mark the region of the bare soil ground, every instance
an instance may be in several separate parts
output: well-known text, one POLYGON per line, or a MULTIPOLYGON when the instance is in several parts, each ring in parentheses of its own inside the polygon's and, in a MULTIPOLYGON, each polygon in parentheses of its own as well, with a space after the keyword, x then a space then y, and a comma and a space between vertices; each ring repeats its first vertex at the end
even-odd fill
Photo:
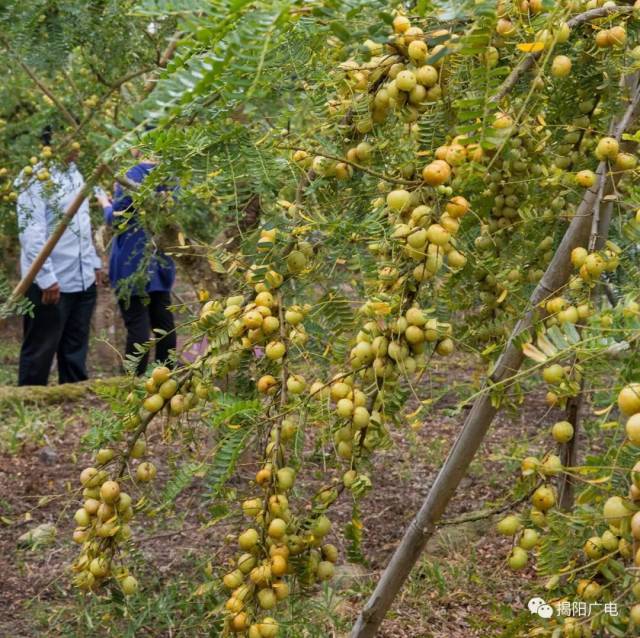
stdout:
MULTIPOLYGON (((127 609, 120 604, 118 623, 111 618, 108 606, 93 607, 70 587, 69 565, 77 549, 70 541, 78 473, 89 457, 80 443, 92 420, 106 406, 90 394, 80 400, 49 406, 23 406, 22 422, 27 433, 7 435, 8 421, 14 424, 16 406, 0 406, 4 410, 0 428, 0 637, 125 635, 127 609), (16 540, 25 531, 46 522, 54 524, 58 534, 51 545, 33 548, 19 548, 16 540)), ((504 620, 521 612, 533 589, 534 569, 513 576, 504 564, 510 543, 491 531, 492 519, 442 528, 415 570, 379 634, 386 638, 435 638, 521 635, 504 633, 504 620)), ((295 633, 301 636, 343 636, 427 492, 448 449, 460 427, 465 413, 452 414, 459 399, 458 384, 473 382, 476 373, 465 357, 459 356, 450 361, 436 363, 425 381, 426 392, 447 390, 428 417, 412 428, 393 430, 394 447, 377 454, 371 476, 375 486, 362 503, 366 567, 354 571, 343 567, 338 580, 348 591, 330 600, 331 618, 318 633, 295 633)), ((204 483, 198 479, 178 497, 174 508, 154 518, 137 517, 134 521, 136 573, 157 596, 182 595, 186 604, 170 607, 171 622, 160 621, 158 616, 137 623, 137 630, 126 635, 162 637, 218 635, 189 622, 189 604, 196 608, 206 596, 197 588, 208 581, 211 568, 215 572, 230 548, 224 536, 238 528, 232 517, 213 525, 204 483)), ((508 458, 524 440, 538 437, 547 410, 541 396, 530 396, 516 415, 504 411, 497 420, 446 516, 451 517, 504 503, 518 462, 508 458)), ((154 459, 161 469, 175 462, 181 452, 172 442, 160 442, 161 433, 157 428, 151 438, 154 459)), ((344 502, 334 508, 334 529, 340 530, 351 517, 351 503, 344 502)), ((15 352, 4 351, 3 368, 15 366, 15 352)), ((343 548, 345 541, 339 530, 332 539, 343 548)), ((250 468, 240 469, 241 478, 250 476, 250 468)), ((241 480, 232 482, 230 487, 243 489, 241 480)), ((162 606, 155 606, 152 614, 159 614, 162 606)), ((162 469, 157 489, 162 490, 162 469)))

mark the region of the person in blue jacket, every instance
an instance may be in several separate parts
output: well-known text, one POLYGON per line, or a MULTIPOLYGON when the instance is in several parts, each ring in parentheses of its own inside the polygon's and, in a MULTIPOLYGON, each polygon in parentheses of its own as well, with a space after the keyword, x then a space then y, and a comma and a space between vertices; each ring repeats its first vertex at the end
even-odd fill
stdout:
MULTIPOLYGON (((103 206, 105 221, 116 229, 112 244, 109 262, 109 279, 118 296, 118 303, 127 331, 126 354, 137 354, 135 344, 144 344, 150 340, 152 330, 163 330, 166 334, 157 340, 155 346, 155 359, 168 365, 171 350, 176 348, 176 339, 174 319, 169 307, 171 303, 171 290, 175 280, 175 265, 171 258, 153 246, 145 230, 138 222, 132 198, 118 182, 114 188, 113 202, 104 194, 96 195, 103 206)), ((155 167, 155 162, 143 160, 126 172, 126 177, 140 185, 155 167)), ((136 371, 138 375, 144 374, 148 363, 148 352, 140 359, 136 371)), ((160 186, 156 190, 161 191, 167 188, 160 186)), ((134 156, 139 158, 138 152, 134 150, 134 156)))

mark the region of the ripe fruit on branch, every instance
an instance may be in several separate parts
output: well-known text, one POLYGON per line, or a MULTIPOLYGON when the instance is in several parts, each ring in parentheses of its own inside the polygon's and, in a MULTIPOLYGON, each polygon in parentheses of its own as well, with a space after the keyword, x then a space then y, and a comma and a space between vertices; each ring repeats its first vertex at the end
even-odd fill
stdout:
POLYGON ((628 415, 633 415, 640 412, 640 383, 633 383, 624 387, 620 392, 618 396, 618 405, 623 414, 628 415))
POLYGON ((543 512, 545 512, 553 507, 556 501, 554 491, 550 487, 543 485, 536 489, 531 498, 532 505, 537 509, 543 512))
POLYGON ((596 175, 593 171, 589 170, 581 170, 576 175, 576 183, 580 186, 586 188, 590 188, 595 184, 596 180, 596 175))
POLYGON ((522 525, 519 517, 515 515, 509 515, 501 520, 497 523, 496 528, 499 534, 506 536, 513 536, 521 529, 522 525))
POLYGON ((508 563, 509 567, 513 570, 520 570, 525 568, 527 564, 528 560, 528 553, 522 548, 516 545, 512 550, 510 555, 508 559, 508 563))
POLYGON ((142 462, 138 467, 136 471, 136 477, 139 481, 144 482, 149 482, 156 478, 157 470, 154 464, 150 462, 142 462))
POLYGON ((596 159, 602 160, 606 159, 615 160, 619 152, 619 144, 613 137, 603 137, 598 142, 595 151, 596 159))
POLYGON ((625 425, 625 429, 627 436, 631 443, 635 445, 640 445, 640 413, 636 413, 629 417, 625 425))
POLYGON ((423 180, 430 186, 438 186, 447 182, 451 175, 451 170, 448 163, 443 160, 435 160, 424 167, 422 173, 423 180))
POLYGON ((119 499, 120 493, 120 489, 119 484, 115 481, 107 481, 103 483, 100 489, 100 495, 102 499, 105 503, 110 504, 115 503, 119 499))
POLYGON ((551 74, 555 77, 566 77, 570 74, 572 66, 571 59, 566 56, 562 55, 557 55, 553 60, 551 68, 551 74))
POLYGON ((574 430, 573 426, 570 422, 566 421, 561 421, 554 424, 552 428, 552 435, 555 440, 559 443, 566 443, 573 438, 574 430))

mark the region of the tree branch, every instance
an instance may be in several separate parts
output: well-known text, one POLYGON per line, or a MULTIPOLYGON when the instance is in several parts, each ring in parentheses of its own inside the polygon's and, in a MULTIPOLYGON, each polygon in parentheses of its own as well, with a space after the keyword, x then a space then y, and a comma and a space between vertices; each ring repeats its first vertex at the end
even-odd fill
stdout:
MULTIPOLYGON (((512 90, 520 78, 533 67, 538 58, 542 55, 543 51, 532 53, 523 59, 512 71, 502 84, 496 95, 491 98, 491 102, 498 102, 512 90)), ((577 15, 566 22, 570 29, 581 24, 602 18, 614 13, 623 14, 631 14, 633 11, 633 7, 627 6, 610 6, 593 9, 577 15)))

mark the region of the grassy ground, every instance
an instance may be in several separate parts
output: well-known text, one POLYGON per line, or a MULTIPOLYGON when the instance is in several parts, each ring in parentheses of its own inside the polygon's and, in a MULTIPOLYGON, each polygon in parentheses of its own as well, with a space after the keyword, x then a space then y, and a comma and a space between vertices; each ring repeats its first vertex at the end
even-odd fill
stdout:
MULTIPOLYGON (((134 547, 131 564, 143 587, 143 594, 123 601, 116 590, 87 598, 71 588, 68 567, 77 549, 70 541, 75 488, 79 470, 89 457, 82 440, 86 432, 104 416, 105 404, 91 392, 78 397, 51 405, 4 398, 0 408, 0 636, 26 637, 147 636, 155 638, 217 635, 214 612, 220 601, 216 579, 230 550, 226 538, 239 524, 233 517, 216 521, 219 504, 208 501, 206 481, 197 477, 162 515, 134 519, 134 547), (57 532, 54 539, 46 545, 18 547, 17 537, 41 523, 53 523, 57 532)), ((319 588, 311 599, 296 604, 283 615, 289 619, 284 635, 288 638, 344 636, 427 491, 464 417, 454 413, 459 394, 475 373, 466 359, 460 357, 448 362, 435 364, 427 381, 438 398, 437 410, 410 429, 393 431, 394 446, 378 454, 371 475, 376 485, 362 503, 364 566, 341 566, 332 587, 319 588)), ((508 620, 521 614, 535 590, 535 572, 531 569, 515 576, 503 564, 510 543, 491 532, 491 519, 443 527, 428 547, 379 634, 387 638, 434 638, 526 635, 517 629, 506 630, 508 620)), ((525 440, 535 439, 545 408, 540 397, 533 396, 517 415, 505 413, 498 419, 447 515, 455 516, 504 502, 525 440)), ((166 474, 163 468, 180 465, 184 456, 180 447, 158 428, 150 436, 151 451, 161 470, 155 498, 161 494, 166 474)), ((347 543, 341 531, 351 516, 351 506, 347 502, 335 508, 336 530, 333 540, 342 550, 347 543)), ((2 346, 4 381, 14 379, 17 349, 15 343, 2 346)), ((239 498, 250 469, 240 466, 240 480, 230 482, 228 497, 239 498)))

